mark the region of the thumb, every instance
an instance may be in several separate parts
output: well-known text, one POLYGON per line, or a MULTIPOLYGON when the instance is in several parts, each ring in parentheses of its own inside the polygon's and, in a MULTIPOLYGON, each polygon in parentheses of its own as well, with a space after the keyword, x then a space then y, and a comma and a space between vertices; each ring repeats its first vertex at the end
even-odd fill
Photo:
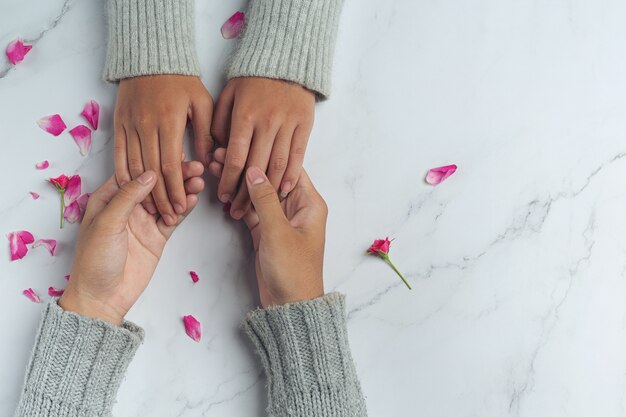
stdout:
POLYGON ((257 167, 250 167, 246 173, 246 180, 248 189, 252 203, 259 218, 259 225, 262 231, 272 229, 285 223, 287 220, 284 214, 276 191, 269 181, 265 174, 257 167))

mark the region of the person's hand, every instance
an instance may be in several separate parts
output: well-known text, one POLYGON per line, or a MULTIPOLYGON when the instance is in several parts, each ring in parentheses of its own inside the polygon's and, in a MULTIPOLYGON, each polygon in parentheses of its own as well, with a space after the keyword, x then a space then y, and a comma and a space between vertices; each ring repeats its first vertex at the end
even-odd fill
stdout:
POLYGON ((326 204, 311 182, 306 172, 302 169, 297 185, 282 202, 265 174, 258 167, 250 167, 246 173, 246 181, 254 208, 246 214, 244 219, 251 232, 256 258, 255 264, 261 304, 264 307, 312 299, 324 295, 323 282, 323 261, 327 212, 326 204))
POLYGON ((221 177, 218 186, 218 198, 224 203, 231 201, 231 216, 239 220, 250 207, 249 193, 242 175, 246 167, 255 166, 266 172, 272 185, 284 196, 294 188, 300 175, 309 136, 313 126, 315 101, 315 94, 299 85, 284 81, 254 77, 231 78, 218 99, 212 125, 212 135, 222 147, 227 147, 225 164, 209 164, 209 173, 221 177))
POLYGON ((159 213, 167 226, 176 224, 178 215, 187 212, 186 198, 180 161, 183 145, 183 138, 188 118, 193 126, 196 153, 203 164, 208 165, 207 154, 212 151, 213 143, 210 132, 213 102, 212 98, 198 77, 177 75, 157 75, 130 78, 121 80, 118 93, 114 120, 115 140, 114 151, 117 182, 121 184, 137 178, 145 171, 152 170, 157 174, 157 180, 151 195, 146 198, 143 206, 151 214, 159 213))
MULTIPOLYGON (((134 180, 119 187, 114 176, 90 196, 86 211, 80 229, 74 261, 67 287, 59 302, 62 308, 88 317, 97 318, 119 325, 126 314, 149 283, 163 251, 166 242, 177 226, 167 226, 160 216, 148 213, 141 203, 150 193, 157 182, 157 174, 152 171, 146 171, 134 180)), ((181 163, 187 211, 179 217, 179 222, 191 211, 198 201, 198 194, 204 187, 202 163, 195 161, 181 163)))

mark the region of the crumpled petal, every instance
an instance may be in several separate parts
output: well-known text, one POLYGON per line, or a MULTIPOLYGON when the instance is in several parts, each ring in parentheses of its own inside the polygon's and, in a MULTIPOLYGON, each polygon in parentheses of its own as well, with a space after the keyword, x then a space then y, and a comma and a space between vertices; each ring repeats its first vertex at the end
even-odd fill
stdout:
POLYGON ((32 45, 25 45, 22 40, 23 39, 19 39, 19 38, 9 43, 6 49, 6 55, 11 63, 14 65, 22 61, 27 53, 32 49, 32 45))
POLYGON ((427 174, 426 179, 426 183, 433 185, 438 185, 453 174, 454 174, 457 169, 457 165, 449 165, 430 169, 427 174))
POLYGON ((55 186, 58 191, 64 191, 68 185, 69 179, 65 174, 63 174, 55 178, 49 178, 50 183, 51 183, 55 186))
POLYGON ((64 276, 65 280, 68 281, 70 280, 70 274, 68 274, 64 276))
POLYGON ((199 277, 197 273, 194 271, 190 271, 189 273, 191 278, 193 282, 193 283, 197 283, 199 281, 199 277))
POLYGON ((56 249, 57 241, 53 239, 38 239, 33 245, 32 247, 35 248, 41 246, 45 246, 53 257, 56 249))
POLYGON ((33 302, 38 303, 42 302, 41 301, 40 297, 37 294, 32 288, 28 288, 22 292, 25 296, 33 302))
POLYGON ((36 200, 40 198, 40 195, 38 193, 34 192, 30 192, 30 194, 34 200, 36 200))
POLYGON ((390 241, 387 236, 385 239, 376 239, 372 244, 368 250, 368 253, 380 255, 383 254, 388 254, 389 252, 391 241, 390 241))
POLYGON ((45 160, 44 161, 36 163, 36 169, 41 170, 47 169, 49 166, 49 161, 45 160))
POLYGON ((66 206, 64 213, 64 219, 73 224, 82 221, 83 214, 77 201, 73 201, 70 205, 66 206))
POLYGON ((183 317, 186 332, 189 337, 198 343, 201 339, 201 326, 200 322, 195 319, 192 315, 187 315, 183 317))
POLYGON ((64 200, 65 205, 68 206, 79 198, 81 194, 81 187, 82 183, 80 175, 77 174, 70 177, 69 178, 65 187, 64 200))
POLYGON ((91 130, 87 126, 83 125, 79 125, 69 131, 72 136, 76 144, 78 145, 81 155, 85 156, 91 148, 91 140, 92 142, 91 134, 91 130))
POLYGON ((51 287, 48 288, 48 292, 49 296, 54 297, 58 297, 64 294, 64 289, 57 289, 51 286, 51 287))
POLYGON ((242 31, 244 27, 245 21, 245 15, 242 11, 237 11, 222 25, 221 29, 221 33, 224 39, 232 39, 238 37, 242 31))
POLYGON ((8 234, 8 238, 10 243, 10 249, 11 261, 21 259, 27 254, 28 250, 26 245, 34 242, 34 237, 30 232, 24 231, 19 231, 17 232, 12 232, 8 234))
POLYGON ((59 136, 67 127, 62 119, 58 113, 53 115, 47 116, 40 118, 37 122, 40 128, 51 134, 55 136, 59 136))
POLYGON ((81 114, 87 120, 94 130, 97 130, 98 126, 99 118, 99 112, 100 108, 99 104, 95 101, 91 99, 85 106, 81 114))

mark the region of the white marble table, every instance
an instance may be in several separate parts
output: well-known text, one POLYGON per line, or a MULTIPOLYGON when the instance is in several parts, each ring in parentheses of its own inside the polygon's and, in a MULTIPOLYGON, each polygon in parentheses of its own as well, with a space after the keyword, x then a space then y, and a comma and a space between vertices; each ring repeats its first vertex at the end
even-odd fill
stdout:
MULTIPOLYGON (((305 165, 330 206, 326 264, 326 288, 347 293, 350 338, 371 416, 622 416, 626 414, 626 82, 626 4, 615 1, 520 2, 511 0, 441 1, 346 1, 337 46, 332 100, 319 105, 305 165), (372 238, 393 236, 392 257, 415 287, 409 292, 384 263, 363 255, 372 238), (458 173, 435 189, 422 182, 428 167, 458 163, 458 173)), ((34 49, 15 70, 0 59, 0 167, 0 235, 23 228, 61 242, 56 257, 39 248, 19 262, 9 262, 7 240, 0 258, 0 285, 3 299, 0 318, 0 416, 12 415, 42 307, 28 301, 20 292, 31 286, 44 295, 48 286, 62 286, 70 267, 77 226, 57 229, 57 195, 43 180, 49 175, 81 173, 90 192, 112 173, 112 113, 116 88, 101 81, 105 29, 102 1, 3 1, 0 14, 0 49, 17 36, 36 40, 34 49), (102 119, 91 154, 84 159, 67 133, 55 138, 41 131, 34 122, 43 115, 61 112, 69 126, 79 123, 83 104, 92 97, 102 103, 102 119), (33 164, 47 158, 53 165, 46 171, 36 171, 33 164), (42 199, 33 202, 27 192, 38 191, 42 199)), ((255 303, 249 240, 241 226, 226 219, 213 194, 212 184, 198 208, 173 238, 151 285, 128 317, 145 328, 147 337, 130 368, 114 409, 117 416, 263 416, 266 403, 264 380, 259 364, 237 324, 255 303), (203 341, 198 345, 185 336, 180 316, 192 313, 203 323, 203 341), (187 274, 190 268, 199 272, 201 281, 194 287, 187 274)), ((233 44, 220 38, 219 25, 244 2, 197 1, 197 34, 204 82, 216 97, 223 83, 222 65, 233 44)))

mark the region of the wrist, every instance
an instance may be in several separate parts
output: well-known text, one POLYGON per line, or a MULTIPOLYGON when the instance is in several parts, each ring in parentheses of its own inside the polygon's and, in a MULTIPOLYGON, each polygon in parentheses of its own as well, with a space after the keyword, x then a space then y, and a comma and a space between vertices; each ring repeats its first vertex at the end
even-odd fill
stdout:
POLYGON ((117 326, 121 325, 125 315, 125 313, 114 307, 93 297, 75 290, 68 288, 60 298, 58 304, 63 310, 73 312, 82 316, 95 319, 99 319, 108 322, 117 326))

